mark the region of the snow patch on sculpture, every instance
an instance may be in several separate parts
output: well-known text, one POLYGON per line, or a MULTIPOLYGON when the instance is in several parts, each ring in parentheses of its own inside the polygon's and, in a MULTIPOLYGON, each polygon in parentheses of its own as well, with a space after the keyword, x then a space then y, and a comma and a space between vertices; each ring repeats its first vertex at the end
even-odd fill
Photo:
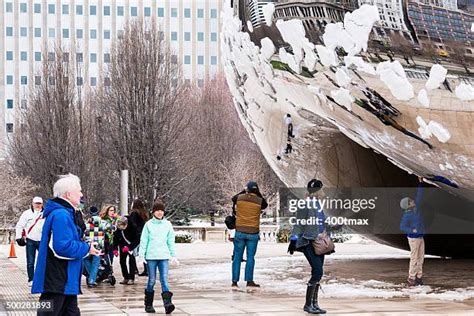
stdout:
POLYGON ((465 101, 470 101, 474 100, 474 88, 471 84, 461 83, 460 85, 456 87, 455 92, 456 95, 460 100, 465 101))
POLYGON ((324 46, 320 45, 316 45, 316 49, 319 56, 321 62, 325 67, 336 66, 337 66, 337 64, 336 55, 334 51, 329 49, 324 46))
POLYGON ((359 71, 367 73, 367 74, 376 75, 376 71, 374 67, 370 64, 364 61, 362 57, 356 56, 344 56, 344 61, 347 67, 351 66, 353 64, 356 66, 359 71))
POLYGON ((284 63, 288 64, 288 65, 291 69, 297 73, 300 73, 301 71, 301 65, 294 55, 287 52, 286 51, 282 46, 279 50, 279 54, 280 60, 284 63))
POLYGON ((428 97, 427 92, 425 89, 421 89, 418 94, 418 100, 421 105, 429 109, 430 101, 428 97))
POLYGON ((267 37, 266 37, 261 40, 261 51, 263 56, 266 60, 270 60, 273 55, 275 51, 275 47, 271 39, 267 37))
POLYGON ((444 67, 438 64, 436 64, 431 67, 429 78, 425 85, 426 89, 431 90, 437 89, 445 80, 446 79, 447 71, 444 67))
POLYGON ((407 101, 414 97, 414 92, 413 87, 408 80, 404 69, 399 61, 390 62, 389 61, 378 64, 377 69, 377 73, 380 77, 380 78, 390 90, 393 96, 399 100, 407 101))
POLYGON ((248 21, 247 22, 247 27, 250 32, 253 33, 254 30, 250 20, 248 21))
POLYGON ((353 55, 358 54, 361 50, 366 51, 370 34, 373 26, 376 22, 380 20, 379 14, 377 6, 364 4, 356 10, 352 12, 346 13, 344 17, 344 27, 347 32, 354 42, 354 47, 348 54, 353 55))
POLYGON ((443 126, 439 123, 435 121, 430 121, 428 125, 428 127, 433 135, 437 138, 440 142, 445 143, 451 138, 451 135, 449 131, 443 126))
POLYGON ((350 111, 352 110, 351 104, 354 102, 354 99, 350 93, 350 91, 346 89, 342 88, 339 88, 341 89, 331 91, 331 95, 334 100, 341 105, 345 107, 350 111))
POLYGON ((271 26, 272 24, 272 20, 275 9, 275 7, 273 3, 270 3, 264 6, 263 6, 262 10, 264 15, 265 21, 267 26, 271 26))
POLYGON ((351 79, 350 77, 343 68, 338 68, 335 75, 338 85, 345 88, 351 83, 351 79))

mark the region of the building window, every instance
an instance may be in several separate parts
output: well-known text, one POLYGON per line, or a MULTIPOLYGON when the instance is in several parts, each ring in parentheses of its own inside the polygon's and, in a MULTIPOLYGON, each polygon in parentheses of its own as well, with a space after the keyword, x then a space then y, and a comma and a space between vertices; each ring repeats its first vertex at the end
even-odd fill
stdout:
POLYGON ((110 57, 110 53, 104 53, 104 63, 110 63, 111 58, 110 57))
POLYGON ((176 17, 178 16, 178 12, 177 8, 171 8, 171 17, 176 17))
POLYGON ((124 16, 124 6, 118 6, 117 9, 117 16, 124 16))
POLYGON ((151 15, 151 8, 149 7, 145 7, 144 10, 144 14, 146 17, 150 17, 151 15))
POLYGON ((20 105, 21 109, 27 109, 27 100, 25 99, 21 99, 20 105))
POLYGON ((158 17, 164 17, 164 8, 159 7, 157 10, 157 13, 158 17))
POLYGON ((97 54, 95 53, 91 53, 90 56, 90 62, 92 63, 96 63, 97 61, 97 54))
POLYGON ((9 13, 12 12, 13 12, 13 6, 11 2, 7 2, 5 8, 5 12, 9 13))
POLYGON ((177 41, 178 36, 177 33, 178 32, 171 32, 171 40, 173 41, 177 41))
POLYGON ((185 8, 184 11, 184 17, 187 18, 191 18, 191 9, 189 8, 185 8))
POLYGON ((204 9, 197 9, 197 17, 200 18, 204 18, 204 9))
POLYGON ((26 51, 22 51, 20 54, 20 60, 23 61, 27 61, 27 53, 26 51))
POLYGON ((185 32, 184 35, 184 40, 186 41, 190 41, 191 39, 191 33, 189 32, 185 32))
POLYGON ((97 37, 97 31, 95 29, 91 29, 90 32, 90 38, 92 39, 96 39, 97 37))
POLYGON ((211 9, 210 14, 212 19, 216 19, 217 17, 217 9, 211 9))
POLYGON ((27 28, 25 27, 21 27, 20 30, 20 36, 23 37, 27 37, 27 28))
POLYGON ((35 37, 39 38, 40 36, 41 38, 41 28, 35 28, 34 31, 35 37))
POLYGON ((41 4, 39 3, 35 3, 34 6, 34 13, 41 13, 41 4))
POLYGON ((55 29, 53 28, 49 28, 48 31, 48 35, 50 38, 54 38, 55 36, 55 29))
POLYGON ((21 75, 20 80, 21 85, 27 85, 27 76, 22 76, 21 75))
POLYGON ((6 27, 6 36, 8 36, 12 37, 13 35, 13 27, 6 27))
POLYGON ((7 75, 6 78, 7 85, 12 85, 13 83, 13 76, 11 75, 7 75))
POLYGON ((69 38, 69 29, 63 29, 63 38, 69 38))
POLYGON ((191 56, 189 55, 185 55, 184 58, 184 64, 191 64, 191 56))
POLYGON ((13 59, 13 51, 7 51, 6 54, 6 60, 8 61, 12 61, 13 59))
POLYGON ((35 85, 41 85, 41 76, 35 76, 35 85))
POLYGON ((13 99, 7 99, 7 109, 13 109, 13 99))
POLYGON ((104 16, 110 16, 111 11, 110 6, 104 6, 103 11, 104 16))
POLYGON ((49 76, 48 79, 48 84, 51 85, 55 85, 55 78, 53 76, 49 76))
POLYGON ((55 53, 53 52, 49 52, 48 55, 48 61, 55 61, 55 53))
POLYGON ((104 39, 109 39, 111 38, 111 34, 110 30, 104 30, 104 39))
POLYGON ((97 7, 96 5, 92 5, 90 6, 90 10, 89 14, 92 15, 96 15, 97 13, 97 7))
POLYGON ((53 4, 48 4, 48 13, 51 14, 55 14, 55 5, 53 4))
POLYGON ((83 84, 83 77, 77 77, 77 78, 76 82, 77 86, 82 86, 83 84))
POLYGON ((83 30, 81 29, 77 29, 76 32, 76 36, 78 39, 82 39, 83 37, 83 30))
POLYGON ((136 17, 138 14, 137 7, 131 7, 131 11, 129 12, 131 12, 131 16, 136 17))
POLYGON ((96 86, 97 84, 97 78, 95 77, 91 77, 90 80, 90 85, 92 86, 96 86))
POLYGON ((62 7, 62 14, 64 15, 68 15, 69 13, 69 5, 65 4, 63 4, 62 7))
POLYGON ((212 42, 216 42, 217 40, 217 33, 215 32, 211 32, 211 40, 212 42))
POLYGON ((202 32, 198 32, 197 35, 197 40, 200 41, 204 41, 204 33, 202 32))
POLYGON ((76 62, 83 62, 83 53, 76 53, 76 62))
POLYGON ((203 65, 204 63, 204 56, 200 55, 199 55, 197 59, 198 66, 199 65, 203 65))
POLYGON ((211 56, 211 65, 217 65, 217 56, 211 56))
POLYGON ((6 132, 9 133, 13 133, 13 123, 6 123, 6 132))
POLYGON ((35 61, 41 61, 42 57, 41 59, 42 55, 41 52, 35 52, 35 61))
POLYGON ((76 5, 76 14, 79 15, 83 15, 83 6, 81 5, 76 5))
POLYGON ((20 13, 27 13, 27 3, 21 3, 20 6, 20 13))

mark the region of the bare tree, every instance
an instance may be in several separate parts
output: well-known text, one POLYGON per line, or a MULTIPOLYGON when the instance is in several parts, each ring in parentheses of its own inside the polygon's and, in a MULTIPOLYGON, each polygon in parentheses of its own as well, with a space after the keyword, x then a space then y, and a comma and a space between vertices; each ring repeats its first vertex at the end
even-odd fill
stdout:
POLYGON ((10 145, 10 158, 15 171, 20 177, 28 177, 35 184, 39 186, 39 193, 44 196, 51 196, 52 186, 57 179, 57 175, 71 172, 77 174, 81 179, 84 192, 90 203, 100 203, 108 193, 106 189, 112 187, 113 181, 101 179, 105 168, 95 163, 97 143, 95 136, 94 108, 82 94, 82 84, 80 80, 80 65, 68 59, 61 48, 56 48, 54 56, 44 55, 41 72, 42 80, 41 85, 35 85, 29 95, 29 108, 20 115, 20 127, 15 133, 10 145))
POLYGON ((466 48, 464 43, 457 41, 451 41, 444 44, 451 49, 451 59, 460 65, 464 68, 467 74, 470 74, 470 70, 469 68, 473 66, 473 59, 467 56, 466 53, 466 48))

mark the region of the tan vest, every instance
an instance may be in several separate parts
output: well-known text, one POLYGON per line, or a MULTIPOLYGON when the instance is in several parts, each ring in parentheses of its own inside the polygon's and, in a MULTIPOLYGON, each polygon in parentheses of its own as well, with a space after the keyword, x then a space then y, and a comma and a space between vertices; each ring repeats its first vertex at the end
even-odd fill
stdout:
POLYGON ((263 199, 254 194, 248 193, 238 195, 236 206, 236 231, 253 234, 255 233, 259 233, 260 220, 261 210, 261 205, 263 199))

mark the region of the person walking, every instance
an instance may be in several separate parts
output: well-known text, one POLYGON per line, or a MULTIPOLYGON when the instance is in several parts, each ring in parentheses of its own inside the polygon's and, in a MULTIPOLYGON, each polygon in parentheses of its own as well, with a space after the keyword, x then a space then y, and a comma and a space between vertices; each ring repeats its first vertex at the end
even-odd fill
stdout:
POLYGON ((37 315, 80 315, 77 299, 77 295, 81 292, 82 259, 89 254, 99 255, 100 251, 95 248, 93 243, 89 244, 80 240, 80 229, 75 220, 75 208, 79 205, 81 197, 83 196, 79 178, 72 174, 60 176, 53 187, 54 198, 47 201, 44 209, 43 216, 45 218, 31 293, 40 295, 39 301, 42 306, 52 306, 53 310, 49 311, 39 309, 37 315))
POLYGON ((255 256, 259 239, 260 216, 262 212, 268 205, 259 190, 257 183, 253 181, 249 181, 246 186, 245 190, 240 192, 232 197, 233 207, 233 213, 236 217, 235 232, 233 243, 234 245, 232 265, 232 287, 238 287, 238 283, 240 279, 240 275, 241 263, 243 258, 243 254, 246 248, 247 258, 245 269, 245 280, 247 283, 247 287, 261 287, 254 282, 254 278, 255 256))
POLYGON ((170 314, 175 308, 172 302, 173 293, 169 290, 168 278, 169 262, 177 263, 175 248, 175 234, 172 225, 168 220, 164 218, 165 212, 165 205, 160 201, 156 201, 152 208, 152 217, 144 226, 141 236, 139 253, 141 258, 147 262, 148 270, 148 279, 147 286, 145 290, 145 311, 148 313, 156 313, 153 307, 154 295, 154 288, 156 281, 157 268, 159 270, 162 293, 161 294, 163 301, 166 314, 170 314))
POLYGON ((122 216, 117 222, 117 229, 114 234, 114 256, 120 256, 120 263, 122 274, 124 279, 120 284, 134 285, 136 266, 136 260, 133 252, 139 244, 139 237, 134 226, 128 225, 129 221, 128 216, 122 216), (127 266, 127 257, 129 264, 129 269, 127 266))
POLYGON ((16 241, 19 246, 26 246, 26 256, 27 266, 28 284, 31 288, 34 272, 36 254, 39 248, 42 232, 42 228, 44 223, 43 212, 43 200, 40 196, 35 196, 32 201, 32 204, 30 208, 22 213, 16 226, 16 241))
MULTIPOLYGON (((149 218, 149 214, 145 207, 144 203, 139 199, 135 199, 132 204, 132 209, 130 213, 128 225, 134 228, 138 236, 138 240, 140 240, 141 235, 143 228, 145 224, 149 218)), ((144 271, 137 275, 141 276, 148 276, 147 268, 147 264, 145 262, 143 263, 144 271)), ((134 257, 139 255, 137 251, 134 251, 134 257)), ((139 248, 134 248, 137 250, 139 248)))
MULTIPOLYGON (((99 217, 106 222, 111 225, 115 225, 115 222, 118 218, 116 206, 108 204, 103 206, 99 214, 99 217)), ((105 246, 104 251, 108 259, 111 266, 113 266, 114 250, 113 240, 114 236, 113 232, 110 230, 105 231, 105 246)))
MULTIPOLYGON (((305 303, 303 310, 311 314, 323 314, 327 311, 319 307, 318 296, 320 285, 320 281, 323 275, 323 269, 325 254, 317 255, 314 249, 313 244, 317 237, 325 231, 325 214, 318 201, 316 208, 306 208, 298 209, 296 216, 298 220, 311 220, 304 223, 312 223, 303 225, 299 224, 293 226, 292 234, 290 238, 290 243, 287 251, 293 256, 294 251, 302 252, 306 258, 311 267, 311 277, 307 284, 305 303)), ((307 187, 308 192, 307 197, 318 199, 323 197, 322 189, 323 185, 321 180, 313 179, 308 182, 307 187)), ((298 223, 302 223, 303 221, 298 221, 298 223)))
POLYGON ((419 177, 419 184, 416 196, 416 201, 408 197, 403 198, 400 202, 400 206, 403 212, 403 215, 400 222, 400 230, 406 233, 410 250, 410 257, 409 270, 407 282, 408 286, 424 285, 422 280, 423 272, 422 270, 424 261, 425 251, 425 247, 424 238, 425 230, 422 211, 421 213, 421 204, 423 196, 423 178, 419 177))

